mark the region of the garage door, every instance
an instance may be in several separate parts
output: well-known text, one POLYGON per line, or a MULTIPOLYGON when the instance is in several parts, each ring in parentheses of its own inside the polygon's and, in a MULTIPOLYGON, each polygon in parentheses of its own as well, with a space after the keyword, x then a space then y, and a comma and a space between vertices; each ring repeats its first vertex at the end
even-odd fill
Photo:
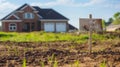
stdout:
POLYGON ((47 32, 54 32, 55 31, 54 27, 54 23, 45 23, 44 26, 44 30, 47 32))
POLYGON ((56 32, 66 32, 66 23, 56 23, 56 32))

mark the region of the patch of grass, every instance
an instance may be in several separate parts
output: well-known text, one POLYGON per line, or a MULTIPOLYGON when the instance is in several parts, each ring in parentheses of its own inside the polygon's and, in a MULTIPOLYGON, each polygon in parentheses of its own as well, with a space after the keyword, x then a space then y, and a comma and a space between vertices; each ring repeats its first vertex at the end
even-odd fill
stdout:
MULTIPOLYGON (((8 41, 23 42, 43 42, 58 41, 70 41, 80 43, 86 43, 88 41, 89 37, 90 36, 86 33, 87 34, 80 34, 80 35, 68 33, 51 33, 41 32, 37 32, 23 33, 10 32, 4 33, 6 32, 0 32, 0 41, 8 41)), ((104 35, 100 34, 93 33, 93 37, 92 35, 93 40, 102 40, 100 41, 105 40, 107 39, 105 33, 104 35)), ((110 37, 112 37, 111 35, 110 37)))

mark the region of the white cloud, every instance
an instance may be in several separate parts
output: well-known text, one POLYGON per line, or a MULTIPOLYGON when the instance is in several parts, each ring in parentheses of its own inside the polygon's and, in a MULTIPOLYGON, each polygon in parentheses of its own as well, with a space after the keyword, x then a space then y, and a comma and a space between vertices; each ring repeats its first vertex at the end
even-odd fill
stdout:
POLYGON ((89 6, 102 3, 106 0, 90 0, 91 1, 84 3, 80 3, 84 6, 89 6))
POLYGON ((14 9, 18 7, 16 5, 11 3, 6 0, 0 0, 0 11, 3 10, 1 11, 8 9, 14 9))
POLYGON ((97 4, 99 4, 105 1, 106 0, 89 0, 88 2, 82 3, 76 3, 75 0, 55 0, 57 1, 53 1, 45 3, 38 2, 32 3, 32 5, 43 6, 48 6, 46 7, 52 6, 56 6, 60 5, 63 6, 67 6, 80 7, 81 6, 82 7, 91 6, 97 4))
POLYGON ((61 5, 65 5, 69 3, 69 4, 74 2, 74 0, 55 0, 57 1, 53 1, 44 3, 38 2, 32 3, 32 5, 45 6, 54 6, 61 5))
POLYGON ((109 8, 111 8, 120 9, 120 4, 107 4, 105 5, 104 6, 104 7, 109 8))
POLYGON ((18 6, 9 2, 6 0, 0 0, 0 20, 2 18, 12 11, 16 9, 18 6))

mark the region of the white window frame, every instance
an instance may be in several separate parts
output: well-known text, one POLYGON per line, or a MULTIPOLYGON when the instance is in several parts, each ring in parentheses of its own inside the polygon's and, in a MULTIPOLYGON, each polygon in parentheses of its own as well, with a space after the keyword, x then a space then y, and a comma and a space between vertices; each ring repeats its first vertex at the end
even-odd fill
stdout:
POLYGON ((15 23, 10 23, 9 26, 9 31, 16 31, 17 29, 17 24, 15 23), (15 26, 11 26, 11 24, 15 24, 15 26), (14 30, 14 28, 15 28, 15 29, 14 30))
POLYGON ((24 13, 24 19, 34 19, 34 14, 33 13, 27 12, 28 13, 24 13))

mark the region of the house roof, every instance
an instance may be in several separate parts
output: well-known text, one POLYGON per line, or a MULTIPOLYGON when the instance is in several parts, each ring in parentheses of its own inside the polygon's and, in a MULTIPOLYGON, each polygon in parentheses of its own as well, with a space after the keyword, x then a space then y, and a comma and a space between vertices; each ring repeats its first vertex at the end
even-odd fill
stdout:
POLYGON ((69 19, 65 17, 56 11, 52 9, 46 9, 40 8, 36 6, 33 6, 35 9, 39 11, 38 14, 44 18, 41 19, 67 19, 67 20, 69 19))
POLYGON ((76 27, 70 24, 67 25, 69 25, 69 29, 72 30, 78 30, 76 27))
MULTIPOLYGON (((37 6, 30 6, 34 8, 38 11, 38 13, 41 17, 42 15, 42 19, 61 19, 68 20, 68 18, 67 18, 56 11, 52 9, 47 9, 41 8, 37 6)), ((26 4, 23 5, 14 11, 9 14, 0 20, 5 20, 5 18, 17 11, 19 11, 24 7, 28 5, 29 6, 30 5, 26 4)))
POLYGON ((109 31, 117 31, 115 30, 120 29, 120 24, 118 25, 111 25, 107 26, 106 30, 109 31))
POLYGON ((20 10, 24 7, 28 5, 29 4, 25 4, 23 5, 14 11, 19 11, 20 10))
MULTIPOLYGON (((80 18, 80 20, 90 20, 90 18, 80 18)), ((103 20, 100 18, 91 18, 94 20, 103 20)))

